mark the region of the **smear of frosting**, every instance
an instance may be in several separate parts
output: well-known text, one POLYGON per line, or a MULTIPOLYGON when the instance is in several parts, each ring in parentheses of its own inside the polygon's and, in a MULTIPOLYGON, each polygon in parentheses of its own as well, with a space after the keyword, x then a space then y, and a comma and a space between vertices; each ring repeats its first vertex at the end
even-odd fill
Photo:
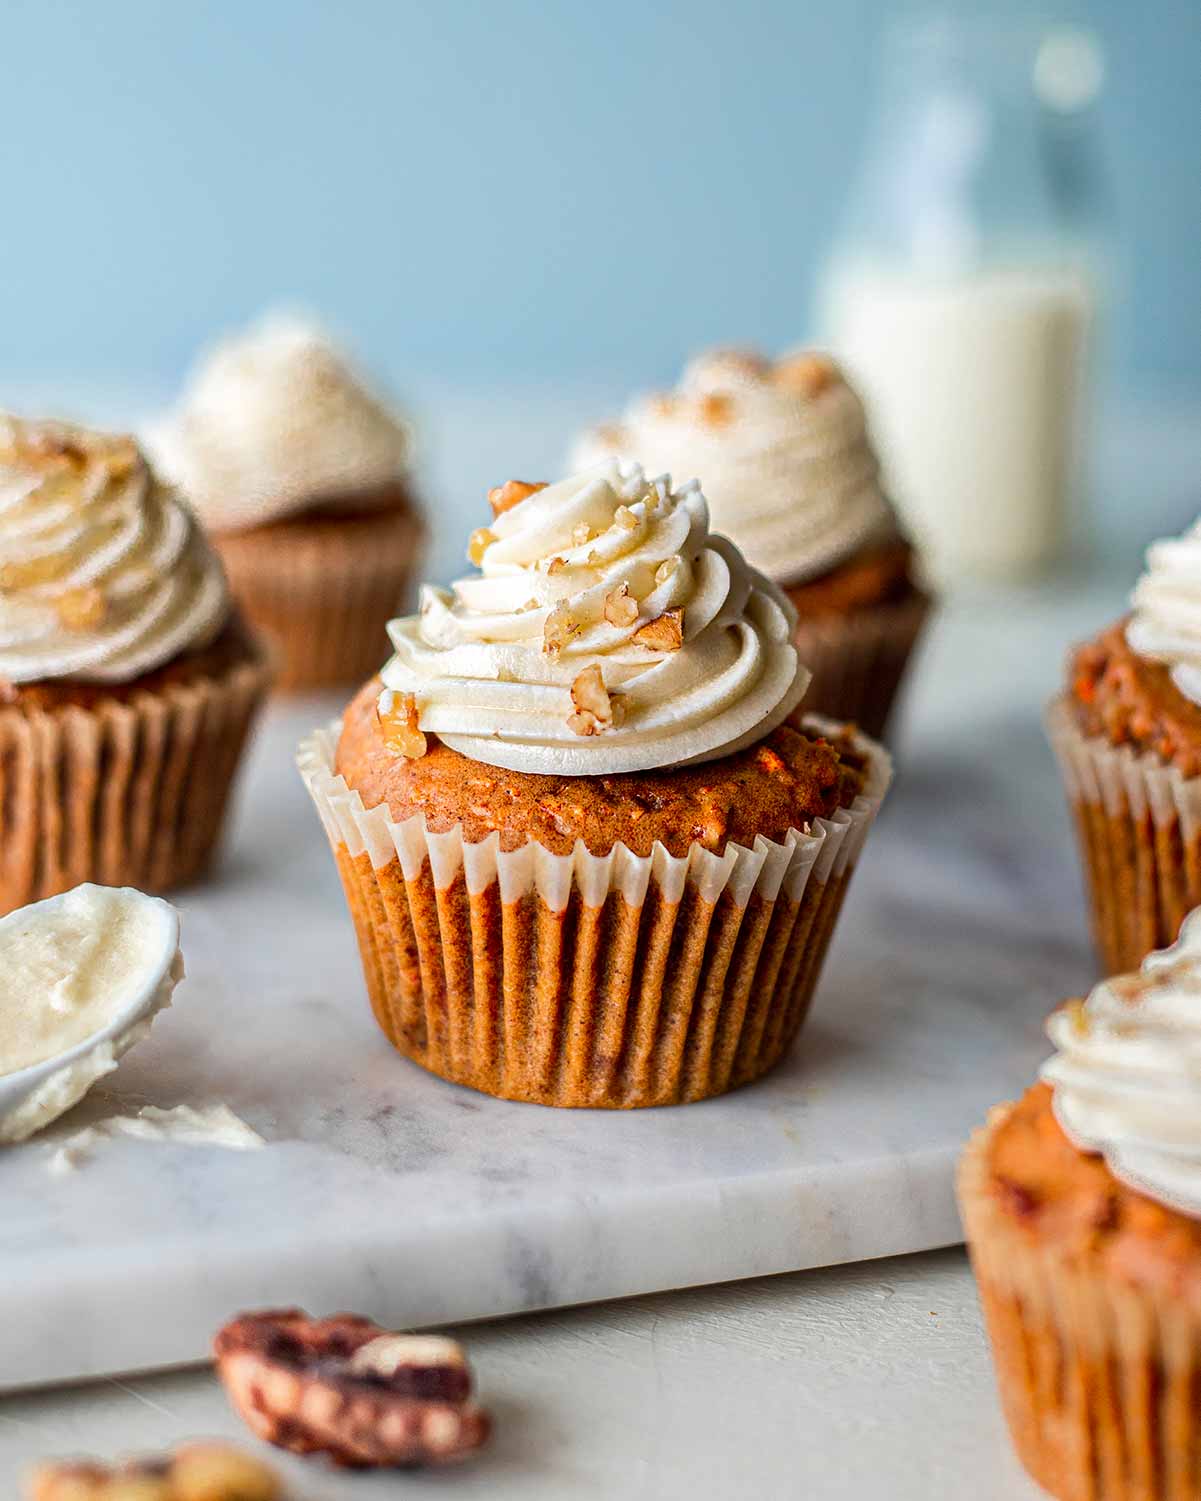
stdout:
POLYGON ((88 1161, 103 1142, 121 1137, 144 1141, 215 1147, 238 1151, 259 1149, 265 1145, 264 1139, 223 1102, 200 1107, 181 1105, 168 1108, 145 1106, 136 1115, 109 1117, 68 1137, 50 1157, 49 1168, 55 1174, 69 1173, 88 1161))
POLYGON ((667 471, 681 478, 701 476, 715 528, 730 535, 753 565, 783 581, 800 581, 827 571, 867 544, 893 534, 894 514, 880 487, 878 459, 869 441, 862 403, 835 366, 820 356, 801 354, 773 363, 752 354, 719 350, 690 362, 676 391, 637 399, 619 422, 590 429, 578 440, 571 458, 577 468, 614 454, 639 462, 651 473, 667 471))
POLYGON ((132 438, 101 434, 61 424, 0 416, 0 677, 16 683, 69 677, 99 682, 126 682, 214 639, 226 621, 230 605, 222 569, 186 507, 154 476, 132 438))
POLYGON ((409 427, 368 389, 361 376, 318 329, 302 321, 274 317, 217 345, 194 371, 174 414, 147 434, 147 442, 164 473, 177 483, 208 527, 217 531, 241 530, 313 509, 357 509, 392 502, 387 490, 408 467, 412 440, 409 427))
POLYGON ((1083 1001, 1058 1009, 1048 1021, 1048 1034, 1059 1051, 1044 1066, 1041 1075, 1054 1086, 1054 1110, 1067 1135, 1081 1148, 1101 1153, 1115 1176, 1137 1190, 1189 1215, 1201 1216, 1201 915, 1199 911, 1186 919, 1176 945, 1148 956, 1139 973, 1105 980, 1083 1001))
POLYGON ((389 624, 395 654, 384 668, 381 713, 390 719, 406 703, 419 726, 475 760, 524 772, 599 775, 708 760, 757 741, 792 713, 810 679, 792 643, 796 615, 778 588, 748 564, 729 540, 711 533, 706 498, 695 480, 675 491, 666 477, 648 483, 640 467, 609 462, 538 491, 498 516, 472 539, 480 571, 445 588, 424 587, 419 614, 389 624))
POLYGON ((1192 701, 1201 705, 1201 520, 1181 537, 1157 541, 1148 549, 1146 568, 1132 595, 1133 615, 1127 626, 1127 638, 1132 648, 1142 655, 1169 666, 1174 684, 1192 701))

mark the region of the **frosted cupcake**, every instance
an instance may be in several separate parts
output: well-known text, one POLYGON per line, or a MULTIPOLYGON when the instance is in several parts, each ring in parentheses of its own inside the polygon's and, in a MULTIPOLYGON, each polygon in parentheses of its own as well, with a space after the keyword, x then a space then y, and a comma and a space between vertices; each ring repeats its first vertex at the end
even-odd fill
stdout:
POLYGON ((1097 948, 1107 974, 1133 969, 1150 950, 1172 943, 1186 914, 1201 903, 1201 525, 1181 538, 1156 543, 1148 551, 1147 568, 1132 597, 1133 613, 1072 653, 1067 692, 1051 706, 1048 723, 1077 825, 1097 948))
POLYGON ((806 705, 857 722, 874 735, 882 733, 930 604, 916 580, 914 554, 880 485, 878 460, 870 442, 862 404, 835 364, 820 354, 801 353, 774 363, 752 353, 716 350, 689 363, 676 391, 635 400, 621 421, 588 430, 577 443, 572 458, 580 467, 617 454, 639 462, 649 471, 702 476, 716 529, 731 536, 750 562, 781 584, 798 614, 796 645, 814 675, 806 705))
POLYGON ((148 436, 158 464, 190 500, 222 556, 236 597, 250 622, 274 643, 279 655, 279 685, 290 690, 314 689, 357 681, 377 666, 381 632, 402 602, 425 533, 408 475, 412 441, 408 426, 373 394, 320 332, 304 324, 276 318, 216 347, 194 372, 175 413, 148 436))
POLYGON ((250 725, 270 680, 264 654, 231 608, 223 570, 186 507, 155 478, 132 439, 0 416, 0 910, 6 911, 88 881, 160 891, 196 878, 208 865, 218 840, 227 798, 250 725))
POLYGON ((470 556, 481 570, 446 589, 424 588, 420 614, 390 624, 394 656, 352 703, 339 727, 305 744, 300 763, 333 845, 355 923, 375 1015, 396 1048, 438 1074, 496 1095, 550 1104, 630 1107, 701 1099, 759 1077, 785 1054, 805 1017, 848 881, 889 778, 888 758, 871 740, 821 720, 789 724, 809 679, 794 644, 795 615, 782 593, 709 528, 707 503, 695 481, 675 492, 665 478, 649 484, 638 467, 610 463, 546 488, 511 482, 490 494, 495 516, 471 538, 470 556))
POLYGON ((1108 981, 1052 1015, 1048 1029, 1058 1051, 1043 1069, 1043 1080, 1015 1104, 998 1107, 970 1145, 960 1169, 960 1202, 993 1348, 1002 1403, 1018 1453, 1036 1481, 1061 1501, 1179 1501, 1198 1496, 1201 1456, 1197 1403, 1201 1377, 1201 916, 1188 919, 1176 948, 1150 956, 1139 973, 1108 981))

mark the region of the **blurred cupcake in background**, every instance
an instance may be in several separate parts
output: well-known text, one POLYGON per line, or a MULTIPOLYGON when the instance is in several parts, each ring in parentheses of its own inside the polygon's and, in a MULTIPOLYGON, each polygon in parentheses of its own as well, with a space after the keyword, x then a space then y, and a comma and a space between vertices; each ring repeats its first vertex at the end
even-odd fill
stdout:
POLYGON ((804 351, 774 362, 752 352, 720 350, 697 357, 686 368, 677 390, 635 400, 621 421, 588 429, 573 446, 572 467, 583 468, 615 455, 638 461, 650 472, 702 477, 715 529, 730 536, 751 562, 781 585, 798 614, 796 643, 814 678, 804 706, 856 722, 874 736, 882 733, 931 603, 918 581, 915 555, 880 484, 878 459, 869 438, 863 405, 836 365, 824 355, 804 351))
POLYGON ((1047 1029, 1057 1050, 1038 1082, 1018 1102, 997 1107, 973 1137, 959 1167, 959 1201, 992 1347, 1001 1400, 1018 1455, 1037 1482, 1060 1501, 1187 1501, 1201 1493, 1201 1427, 1196 1418, 1201 1379, 1201 1074, 1201 915, 1193 915, 1173 948, 1150 956, 1139 971, 1109 980, 1052 1013, 1047 1029))
POLYGON ((424 541, 424 527, 409 478, 413 439, 406 423, 366 387, 361 377, 318 329, 301 321, 274 317, 218 345, 199 362, 173 412, 146 436, 157 463, 192 504, 224 560, 233 591, 249 621, 269 638, 279 654, 277 681, 287 691, 313 690, 358 680, 379 666, 381 631, 402 602, 424 541))
POLYGON ((132 438, 6 416, 0 418, 0 910, 5 911, 87 882, 160 891, 196 878, 212 858, 232 782, 251 723, 270 682, 266 656, 232 607, 222 566, 187 507, 155 477, 132 438))
POLYGON ((1157 542, 1148 550, 1147 567, 1132 596, 1132 613, 1071 653, 1068 690, 1051 705, 1047 723, 1075 818, 1097 950, 1107 974, 1136 968, 1147 953, 1174 941, 1184 916, 1201 903, 1201 525, 1199 521, 1184 537, 1157 542))

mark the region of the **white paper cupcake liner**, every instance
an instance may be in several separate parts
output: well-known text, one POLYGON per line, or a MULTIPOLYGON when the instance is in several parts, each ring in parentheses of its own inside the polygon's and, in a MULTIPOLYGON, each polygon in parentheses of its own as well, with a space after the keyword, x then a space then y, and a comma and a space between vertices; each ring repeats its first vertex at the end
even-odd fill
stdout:
MULTIPOLYGON (((397 1049, 443 1076, 501 1096, 562 1105, 636 1106, 703 1098, 760 1076, 784 1054, 804 1019, 845 890, 891 777, 890 761, 883 749, 862 735, 854 738, 869 767, 864 793, 849 807, 780 842, 759 838, 751 848, 731 844, 720 857, 694 843, 685 856, 673 856, 660 844, 645 858, 620 845, 598 857, 578 841, 572 854, 558 855, 531 839, 522 849, 502 852, 498 835, 470 844, 459 827, 432 834, 421 814, 396 824, 384 806, 369 808, 334 770, 337 724, 306 739, 297 759, 338 861, 355 923, 374 1012, 397 1049)), ((842 726, 810 715, 805 726, 814 733, 839 734, 842 726)))
POLYGON ((1057 757, 1076 824, 1097 949, 1107 974, 1135 971, 1147 953, 1174 942, 1184 917, 1201 902, 1201 778, 1187 778, 1154 756, 1081 733, 1066 697, 1050 705, 1046 718, 1048 736, 1057 757))

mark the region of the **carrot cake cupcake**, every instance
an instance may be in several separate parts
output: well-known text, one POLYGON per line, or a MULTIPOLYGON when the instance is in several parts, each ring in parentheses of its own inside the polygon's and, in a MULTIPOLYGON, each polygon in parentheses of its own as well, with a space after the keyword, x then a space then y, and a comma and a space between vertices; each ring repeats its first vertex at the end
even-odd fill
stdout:
POLYGON ((1149 955, 1139 973, 1112 979, 1054 1013, 1047 1027, 1058 1052, 1043 1068, 1043 1079, 1015 1104, 998 1107, 973 1139, 960 1166, 960 1202, 994 1354, 1002 1403, 1019 1456, 1036 1480, 1060 1501, 1193 1501, 1201 1492, 1201 1428, 1196 1407, 1201 1375, 1201 914, 1192 915, 1174 948, 1149 955))
POLYGON ((213 856, 231 784, 253 718, 270 681, 266 658, 231 606, 223 570, 186 507, 154 476, 132 438, 0 415, 0 910, 6 911, 88 881, 160 891, 198 877, 213 856))
POLYGON ((352 702, 339 728, 304 745, 300 762, 335 850, 358 935, 375 1016, 398 1049, 442 1076, 503 1097, 553 1104, 628 1107, 702 1099, 761 1076, 787 1051, 806 1013, 847 883, 888 780, 888 757, 869 739, 829 721, 790 722, 809 678, 794 644, 794 614, 784 595, 709 528, 707 503, 696 481, 680 489, 614 462, 548 487, 511 482, 490 493, 494 515, 470 539, 477 572, 446 589, 424 588, 419 615, 391 622, 393 657, 352 702))
POLYGON ((873 735, 882 733, 931 602, 917 581, 916 557, 880 484, 878 459, 869 439, 863 405, 837 365, 823 355, 805 352, 772 362, 756 354, 729 350, 702 355, 687 366, 677 390, 636 400, 621 421, 587 430, 576 444, 572 459, 578 468, 617 454, 639 462, 649 471, 702 476, 716 529, 730 535, 752 564, 779 582, 798 613, 796 646, 814 675, 806 705, 857 722, 873 735))
POLYGON ((275 644, 279 657, 278 685, 289 690, 310 690, 354 682, 378 667, 383 626, 401 605, 425 535, 409 475, 412 443, 409 427, 380 401, 320 332, 302 323, 272 319, 216 347, 196 369, 174 414, 147 436, 157 462, 191 502, 223 559, 235 596, 250 622, 275 644))
POLYGON ((1067 691, 1050 707, 1048 724, 1076 822, 1097 948, 1107 974, 1136 968, 1144 955, 1173 941, 1186 914, 1201 903, 1201 531, 1200 523, 1182 538, 1158 542, 1149 549, 1146 570, 1132 597, 1133 612, 1072 653, 1067 691))

